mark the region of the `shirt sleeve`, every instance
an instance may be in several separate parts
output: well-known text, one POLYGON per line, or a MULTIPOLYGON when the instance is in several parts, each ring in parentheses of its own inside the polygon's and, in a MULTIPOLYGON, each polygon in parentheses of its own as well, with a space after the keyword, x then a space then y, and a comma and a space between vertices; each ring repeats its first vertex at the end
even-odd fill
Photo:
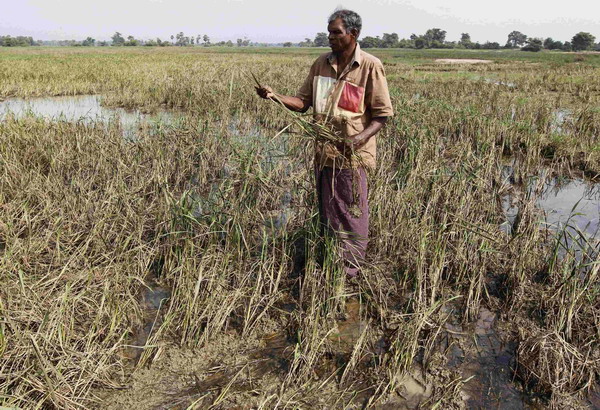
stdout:
POLYGON ((365 105, 368 110, 370 110, 372 118, 379 117, 389 117, 393 116, 393 109, 390 98, 389 91, 383 65, 379 63, 374 65, 367 81, 365 93, 365 105))
POLYGON ((303 84, 295 96, 299 98, 309 107, 313 105, 313 80, 316 70, 317 61, 314 62, 303 84))

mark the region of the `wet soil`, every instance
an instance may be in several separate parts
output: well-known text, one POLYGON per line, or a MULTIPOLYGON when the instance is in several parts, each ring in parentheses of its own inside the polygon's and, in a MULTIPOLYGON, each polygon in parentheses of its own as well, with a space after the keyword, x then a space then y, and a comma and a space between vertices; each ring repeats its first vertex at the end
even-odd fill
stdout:
POLYGON ((459 324, 446 323, 445 328, 446 332, 442 341, 442 347, 446 352, 449 368, 456 370, 460 373, 464 381, 462 389, 462 395, 468 408, 520 409, 527 408, 531 399, 520 390, 514 378, 516 343, 504 340, 495 328, 497 316, 489 310, 482 308, 476 323, 466 328, 459 324))
MULTIPOLYGON (((104 408, 114 409, 132 406, 145 409, 182 408, 206 408, 216 403, 226 407, 254 408, 268 400, 269 395, 275 393, 284 381, 295 353, 295 341, 280 331, 282 324, 272 323, 262 330, 273 329, 260 337, 251 336, 243 338, 234 330, 220 336, 201 349, 188 349, 171 346, 148 368, 138 369, 122 390, 100 392, 104 408)), ((510 333, 498 330, 504 326, 493 312, 482 307, 477 321, 467 327, 451 319, 444 325, 438 348, 446 357, 445 367, 461 376, 463 381, 460 394, 466 408, 522 409, 543 407, 543 402, 536 397, 525 393, 514 376, 516 343, 510 341, 510 333)), ((325 387, 319 401, 306 400, 309 407, 328 408, 327 400, 343 393, 343 386, 338 384, 345 364, 369 325, 358 301, 354 300, 347 303, 345 316, 336 320, 328 339, 334 353, 325 355, 314 371, 319 382, 337 373, 325 387)), ((403 378, 395 394, 376 408, 414 409, 424 405, 432 396, 436 380, 416 362, 414 366, 403 378)), ((155 289, 144 294, 149 317, 156 314, 164 298, 168 296, 163 289, 155 289)), ((351 408, 359 408, 367 403, 372 391, 359 383, 353 385, 357 391, 364 387, 361 393, 349 398, 347 404, 354 403, 351 408)), ((372 355, 385 354, 386 344, 382 337, 381 342, 371 343, 372 355)), ((142 332, 135 336, 141 341, 150 333, 146 322, 142 332)), ((592 395, 590 402, 597 401, 592 395)))
MULTIPOLYGON (((135 408, 148 409, 206 407, 216 403, 229 407, 256 407, 268 401, 269 395, 278 390, 286 376, 294 356, 295 342, 280 331, 286 324, 271 322, 262 327, 262 335, 242 337, 234 330, 219 336, 212 342, 200 349, 188 349, 160 342, 166 349, 148 368, 138 368, 124 384, 123 389, 96 392, 103 400, 102 408, 135 408)), ((515 353, 517 345, 494 313, 482 307, 477 322, 466 326, 457 321, 445 323, 438 349, 445 354, 447 369, 459 374, 463 381, 460 393, 466 408, 522 409, 544 407, 544 398, 525 393, 515 375, 515 353)), ((152 115, 102 107, 99 96, 77 96, 33 99, 10 99, 0 102, 0 122, 10 113, 18 117, 30 114, 48 119, 108 123, 117 117, 125 137, 134 137, 139 127, 158 121, 167 123, 173 120, 172 114, 165 112, 152 115)), ((541 221, 558 231, 567 223, 593 238, 597 235, 600 222, 600 195, 596 186, 582 179, 566 179, 549 176, 543 172, 526 183, 525 191, 531 195, 536 178, 545 181, 535 204, 543 213, 541 221)), ((346 316, 335 321, 327 340, 333 353, 325 355, 314 371, 320 380, 332 375, 341 375, 361 337, 370 329, 358 300, 346 304, 346 316)), ((136 329, 122 354, 134 367, 149 346, 148 342, 162 323, 162 314, 170 294, 168 289, 153 281, 140 295, 143 312, 142 323, 136 329)), ((395 395, 379 408, 419 408, 433 395, 434 382, 418 362, 405 376, 395 395)), ((266 217, 264 225, 270 233, 284 229, 289 217, 290 194, 286 193, 279 208, 266 217)), ((343 389, 336 377, 324 388, 321 398, 307 404, 317 407, 328 408, 327 398, 342 395, 343 389)), ((507 217, 506 230, 514 225, 519 212, 519 199, 508 194, 504 199, 504 209, 507 217)), ((385 354, 387 344, 384 338, 370 344, 371 354, 376 357, 385 354)), ((368 386, 364 386, 363 392, 348 400, 358 407, 366 403, 371 392, 368 386)), ((565 130, 561 127, 571 113, 559 111, 553 130, 559 134, 565 130)), ((600 408, 600 392, 592 392, 586 400, 590 408, 600 408)), ((435 61, 458 64, 490 63, 489 60, 435 61)), ((269 166, 281 160, 278 150, 267 159, 269 166)), ((505 171, 506 180, 511 180, 512 168, 508 165, 505 171)), ((0 254, 5 246, 0 241, 0 254)), ((238 128, 228 130, 235 134, 238 128)))

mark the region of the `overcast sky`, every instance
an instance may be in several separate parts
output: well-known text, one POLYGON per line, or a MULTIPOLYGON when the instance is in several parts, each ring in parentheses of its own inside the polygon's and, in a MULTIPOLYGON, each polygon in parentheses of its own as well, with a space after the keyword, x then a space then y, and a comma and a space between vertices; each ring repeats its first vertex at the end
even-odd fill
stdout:
POLYGON ((212 41, 233 40, 246 36, 253 41, 266 42, 300 41, 307 37, 313 38, 318 31, 326 31, 327 16, 338 6, 353 9, 363 17, 363 29, 361 36, 395 32, 402 38, 408 38, 411 33, 422 34, 429 28, 437 27, 447 31, 447 40, 458 40, 462 32, 468 32, 475 42, 495 41, 505 44, 509 31, 518 30, 532 37, 552 37, 556 40, 570 40, 574 34, 580 31, 590 32, 600 40, 600 0, 505 0, 499 1, 477 0, 302 0, 293 2, 254 0, 0 0, 0 35, 29 35, 37 39, 82 39, 89 36, 105 41, 116 31, 143 39, 159 37, 165 39, 181 31, 188 35, 208 34, 212 41))

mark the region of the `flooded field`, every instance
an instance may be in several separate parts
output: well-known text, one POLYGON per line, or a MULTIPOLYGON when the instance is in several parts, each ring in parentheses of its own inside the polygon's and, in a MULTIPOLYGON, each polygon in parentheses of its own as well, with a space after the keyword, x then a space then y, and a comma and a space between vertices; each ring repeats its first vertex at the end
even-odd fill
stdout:
POLYGON ((312 169, 312 143, 278 106, 257 99, 248 66, 261 82, 287 93, 296 92, 319 49, 275 52, 177 48, 130 50, 96 50, 0 51, 0 269, 0 406, 12 408, 356 408, 411 409, 415 408, 590 409, 599 407, 600 342, 598 235, 600 200, 598 189, 600 113, 599 56, 572 57, 548 53, 526 58, 507 52, 490 53, 375 51, 384 63, 396 114, 378 137, 378 166, 369 175, 371 216, 368 262, 358 280, 343 276, 335 241, 320 230, 312 169), (453 64, 435 63, 446 56, 453 64))
MULTIPOLYGON (((572 179, 568 177, 552 176, 549 170, 543 168, 539 175, 531 176, 521 194, 526 198, 533 198, 536 208, 540 210, 540 223, 542 227, 549 229, 560 235, 565 229, 575 236, 580 232, 585 233, 590 240, 596 239, 598 235, 598 226, 600 219, 600 186, 596 183, 577 178, 572 179)), ((520 208, 517 199, 509 194, 504 200, 504 205, 508 220, 503 225, 509 233, 518 218, 520 208)), ((507 180, 511 179, 511 167, 505 167, 505 173, 507 180)))
POLYGON ((140 135, 141 130, 159 126, 170 126, 176 122, 180 114, 165 110, 160 110, 153 114, 142 113, 138 110, 128 110, 121 108, 110 108, 102 106, 102 97, 95 95, 87 95, 83 96, 68 96, 33 98, 26 99, 20 98, 10 98, 0 102, 0 121, 10 116, 18 119, 28 116, 39 117, 52 121, 81 122, 85 124, 100 123, 108 125, 112 123, 118 124, 123 133, 123 137, 127 139, 135 139, 140 135))

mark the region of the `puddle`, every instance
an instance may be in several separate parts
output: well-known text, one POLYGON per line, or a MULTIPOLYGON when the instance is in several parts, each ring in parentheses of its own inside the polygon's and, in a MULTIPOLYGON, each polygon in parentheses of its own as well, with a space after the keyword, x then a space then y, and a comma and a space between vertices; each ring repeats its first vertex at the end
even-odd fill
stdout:
MULTIPOLYGON (((550 170, 542 170, 538 176, 532 177, 526 182, 527 195, 532 196, 537 194, 536 207, 543 211, 543 218, 540 222, 545 223, 547 227, 559 233, 564 229, 575 237, 578 231, 585 233, 587 239, 595 238, 598 233, 600 218, 600 186, 580 179, 569 179, 550 176, 550 170), (541 186, 537 185, 541 182, 541 186)), ((510 193, 503 198, 503 206, 507 220, 501 227, 505 232, 511 233, 519 215, 520 205, 514 193, 510 193)), ((503 171, 504 179, 509 183, 514 180, 514 171, 512 166, 505 166, 503 171)))
POLYGON ((490 84, 502 86, 504 86, 508 88, 516 88, 516 84, 512 82, 507 82, 491 78, 484 78, 484 82, 490 84))
POLYGON ((249 141, 253 141, 257 139, 264 139, 265 137, 256 123, 248 120, 243 120, 236 116, 234 116, 227 125, 227 129, 230 135, 234 137, 235 140, 243 144, 249 141))
POLYGON ((570 135, 569 127, 572 123, 573 119, 573 111, 569 109, 560 108, 553 111, 552 115, 552 119, 550 123, 550 130, 552 134, 565 135, 570 135))
POLYGON ((486 64, 493 63, 493 61, 491 60, 477 59, 455 59, 446 58, 442 59, 436 59, 435 62, 443 64, 486 64))
POLYGON ((361 306, 359 300, 351 300, 346 303, 346 313, 344 319, 336 321, 336 327, 331 333, 328 338, 339 352, 346 353, 351 353, 361 336, 368 326, 367 322, 360 317, 360 310, 361 306))
POLYGON ((126 350, 124 356, 136 363, 140 360, 150 336, 156 332, 162 323, 162 313, 165 304, 170 295, 170 290, 155 284, 150 284, 149 287, 144 288, 141 298, 141 306, 143 314, 142 319, 142 325, 135 330, 129 342, 126 350))
POLYGON ((149 128, 158 125, 172 125, 181 117, 171 111, 161 110, 153 114, 146 114, 136 110, 131 111, 120 108, 108 108, 101 105, 102 100, 100 96, 94 95, 84 95, 82 96, 65 96, 24 99, 18 98, 11 98, 0 102, 0 121, 4 120, 7 116, 11 114, 17 118, 22 118, 29 115, 40 117, 53 121, 60 120, 71 122, 82 122, 86 124, 97 122, 108 124, 114 121, 118 122, 126 139, 137 139, 140 129, 149 128))
MULTIPOLYGON (((513 340, 506 340, 497 329, 503 327, 497 324, 497 315, 486 308, 481 308, 477 321, 473 324, 463 326, 457 322, 445 324, 445 332, 441 339, 440 347, 445 352, 448 359, 448 367, 459 372, 464 382, 461 391, 462 398, 467 408, 480 409, 502 409, 511 410, 516 409, 545 408, 547 398, 535 393, 524 391, 516 378, 515 371, 517 365, 516 356, 517 342, 513 340)), ((600 400, 599 386, 597 384, 593 390, 581 400, 594 408, 599 408, 600 400)))
POLYGON ((255 213, 261 224, 261 232, 269 236, 278 236, 285 233, 288 224, 295 214, 292 206, 294 191, 288 178, 303 166, 302 161, 294 161, 294 154, 290 152, 290 136, 287 132, 268 138, 255 122, 235 116, 226 123, 226 133, 232 148, 232 152, 224 162, 216 176, 209 184, 201 185, 195 177, 189 181, 186 197, 182 198, 182 202, 194 218, 199 219, 207 215, 219 213, 224 201, 223 192, 228 190, 228 185, 231 181, 239 178, 241 172, 248 172, 244 170, 250 157, 259 166, 249 171, 258 175, 266 175, 271 174, 275 180, 283 179, 282 193, 273 192, 268 211, 255 213))
POLYGON ((263 172, 268 172, 279 166, 283 163, 284 172, 287 176, 291 173, 292 167, 289 159, 296 156, 290 151, 290 138, 294 138, 287 132, 281 132, 271 129, 261 129, 257 123, 248 119, 241 119, 236 115, 227 122, 227 130, 234 148, 240 147, 249 150, 258 149, 261 156, 260 166, 263 172))
POLYGON ((292 199, 292 195, 291 191, 286 191, 279 200, 280 204, 279 208, 265 215, 262 222, 265 234, 277 236, 285 233, 288 223, 294 215, 294 212, 291 206, 292 199))

